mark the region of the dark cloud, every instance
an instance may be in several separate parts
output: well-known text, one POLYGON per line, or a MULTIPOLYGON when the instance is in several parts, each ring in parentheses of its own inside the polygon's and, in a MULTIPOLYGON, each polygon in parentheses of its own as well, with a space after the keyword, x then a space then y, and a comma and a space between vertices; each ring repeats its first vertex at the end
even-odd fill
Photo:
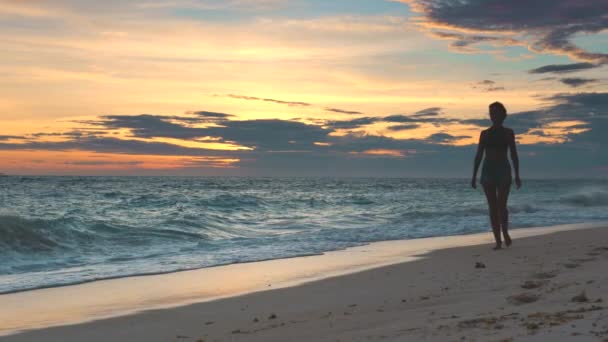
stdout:
POLYGON ((416 124, 418 128, 421 124, 428 123, 438 125, 444 123, 449 123, 458 122, 458 120, 438 116, 443 113, 441 107, 431 107, 416 112, 410 115, 396 114, 383 117, 364 117, 347 120, 335 120, 327 122, 327 126, 333 129, 356 129, 368 125, 380 122, 405 124, 403 125, 394 125, 389 127, 390 130, 401 130, 412 129, 416 124))
MULTIPOLYGON (((203 118, 208 119, 226 119, 234 116, 235 115, 222 113, 205 111, 188 111, 190 112, 186 112, 186 114, 196 115, 203 118)), ((182 117, 173 117, 176 119, 185 119, 182 117)), ((187 119, 191 119, 195 120, 198 118, 185 118, 187 119)))
POLYGON ((289 150, 301 148, 307 149, 314 146, 314 142, 325 141, 331 131, 320 126, 294 121, 274 119, 270 120, 256 120, 228 121, 221 127, 212 127, 204 129, 205 135, 219 137, 224 141, 231 141, 241 145, 252 147, 257 149, 282 150, 286 149, 289 150))
POLYGON ((430 107, 432 108, 428 108, 418 111, 411 115, 413 117, 420 117, 437 116, 442 113, 442 108, 438 107, 430 107))
POLYGON ((40 133, 35 133, 31 134, 31 137, 37 138, 41 137, 58 136, 65 136, 66 134, 67 133, 51 132, 52 133, 38 132, 40 133))
MULTIPOLYGON (((511 114, 510 113, 505 124, 512 129, 518 134, 522 134, 528 132, 529 130, 542 127, 544 122, 544 111, 526 111, 511 114)), ((482 127, 487 127, 491 125, 490 118, 486 119, 472 119, 462 120, 461 122, 465 124, 469 124, 476 125, 482 127)))
POLYGON ((163 138, 194 139, 208 137, 216 138, 220 142, 233 143, 251 148, 270 149, 291 149, 299 147, 307 147, 318 141, 323 141, 330 131, 319 126, 295 121, 272 119, 274 120, 231 120, 223 121, 218 125, 207 127, 190 127, 168 121, 167 116, 157 116, 146 114, 132 116, 124 115, 113 115, 103 116, 101 120, 87 122, 93 125, 102 126, 108 129, 129 129, 134 137, 141 138, 163 138))
POLYGON ((387 128, 392 131, 397 131, 410 130, 418 128, 422 125, 419 124, 404 124, 400 125, 396 125, 390 126, 387 128))
POLYGON ((409 150, 424 149, 423 146, 429 147, 424 141, 418 140, 402 140, 384 136, 378 136, 359 133, 353 133, 332 139, 332 146, 333 150, 345 153, 356 152, 363 152, 369 150, 378 150, 382 149, 389 150, 409 150))
POLYGON ((505 88, 501 86, 499 87, 492 87, 486 88, 486 91, 490 92, 495 91, 500 91, 505 90, 505 88))
POLYGON ((560 79, 560 82, 574 88, 577 87, 593 83, 595 83, 599 80, 596 79, 580 78, 573 77, 575 78, 564 78, 560 79))
POLYGON ((364 117, 348 120, 340 120, 328 121, 327 126, 333 129, 354 129, 359 128, 363 126, 368 125, 381 121, 381 118, 377 117, 364 117))
POLYGON ((529 73, 533 74, 552 73, 568 73, 595 68, 600 66, 591 63, 585 62, 580 63, 562 64, 556 64, 548 65, 529 70, 529 73))
POLYGON ((46 132, 34 133, 28 136, 28 138, 54 137, 60 137, 77 138, 89 136, 95 136, 102 135, 106 133, 106 131, 81 128, 81 129, 74 130, 65 132, 46 132))
MULTIPOLYGON (((543 99, 553 104, 543 109, 513 113, 509 114, 505 123, 509 127, 513 128, 515 132, 520 134, 535 129, 542 128, 544 125, 555 122, 576 120, 586 122, 589 127, 597 127, 593 124, 601 119, 608 118, 608 93, 583 92, 579 93, 561 93, 543 99)), ((460 123, 475 125, 482 127, 488 126, 490 123, 489 119, 464 119, 460 123)))
MULTIPOLYGON (((448 123, 471 124, 481 128, 489 126, 489 119, 452 119, 438 116, 442 109, 434 106, 409 115, 393 115, 385 117, 368 117, 311 124, 292 120, 236 120, 220 115, 221 121, 207 127, 191 127, 172 116, 146 114, 133 116, 109 115, 86 123, 95 125, 94 129, 60 133, 65 141, 45 141, 33 135, 18 143, 6 139, 0 142, 0 150, 45 150, 64 151, 81 150, 105 153, 186 156, 197 158, 230 158, 240 160, 237 168, 223 171, 227 174, 256 175, 293 175, 462 176, 469 174, 475 146, 452 146, 448 144, 467 137, 445 129, 425 139, 401 139, 355 132, 339 135, 330 134, 339 128, 356 128, 378 122, 388 123, 389 130, 414 129, 425 123, 439 124, 448 123), (191 141, 207 137, 252 148, 248 150, 221 151, 197 147, 186 147, 148 139, 158 137, 172 137, 191 141), (386 150, 396 152, 393 156, 389 154, 376 158, 364 158, 365 152, 371 150, 386 150), (117 129, 128 129, 136 139, 110 135, 117 129), (319 147, 315 142, 328 143, 319 147), (400 152, 406 157, 398 158, 400 152)), ((528 133, 547 138, 552 132, 540 129, 551 123, 575 120, 581 122, 570 127, 588 131, 577 134, 567 134, 565 143, 521 145, 522 171, 527 177, 534 174, 544 176, 548 168, 556 176, 579 175, 596 175, 601 166, 608 166, 608 153, 604 147, 608 145, 608 136, 604 133, 608 128, 608 93, 579 92, 559 94, 546 98, 547 106, 536 110, 508 114, 506 124, 519 134, 528 133)), ((192 170, 207 168, 206 163, 193 161, 192 170)))
POLYGON ((5 135, 0 135, 0 141, 4 141, 14 139, 23 139, 25 138, 21 136, 5 135))
POLYGON ((343 114, 356 115, 360 114, 364 114, 364 113, 356 111, 352 111, 336 108, 328 108, 330 107, 324 109, 327 111, 334 112, 343 114))
POLYGON ((608 1, 598 0, 575 1, 569 0, 517 0, 513 1, 491 0, 401 0, 410 4, 418 12, 423 13, 427 28, 438 30, 431 33, 440 38, 453 40, 452 46, 468 48, 475 43, 491 41, 503 45, 520 44, 511 37, 515 35, 528 37, 531 51, 566 55, 578 60, 600 64, 608 63, 608 54, 591 52, 572 44, 572 37, 577 34, 586 33, 597 33, 608 28, 608 1), (454 29, 457 33, 444 31, 454 29))
POLYGON ((306 107, 311 105, 310 103, 294 101, 287 101, 268 98, 261 98, 252 96, 240 95, 230 94, 226 94, 228 95, 214 95, 217 96, 222 96, 237 99, 247 100, 254 101, 262 101, 275 103, 279 104, 283 104, 289 106, 302 106, 306 107))
POLYGON ((558 114, 563 116, 569 114, 568 118, 581 118, 598 115, 608 115, 608 93, 592 92, 583 92, 579 93, 563 93, 554 95, 546 99, 558 103, 549 109, 549 112, 558 114))
POLYGON ((400 114, 393 115, 387 116, 381 119, 381 121, 392 123, 445 123, 456 122, 459 120, 449 118, 433 116, 434 115, 411 116, 400 114))
POLYGON ((501 86, 496 86, 496 82, 491 80, 485 80, 478 82, 473 85, 472 88, 477 89, 481 88, 484 91, 491 92, 496 91, 500 91, 505 90, 505 87, 501 86))
POLYGON ((203 129, 184 126, 180 124, 174 123, 169 121, 170 117, 147 114, 140 115, 113 115, 103 116, 101 121, 89 121, 88 123, 92 125, 102 126, 109 129, 130 129, 133 135, 140 138, 167 137, 172 138, 189 139, 207 136, 203 133, 203 129))
POLYGON ((459 140, 467 138, 469 138, 469 136, 456 136, 446 133, 435 133, 430 136, 426 139, 424 139, 428 142, 433 143, 450 143, 459 140))
MULTIPOLYGON (((409 116, 401 114, 397 114, 388 116, 382 118, 382 121, 394 123, 411 123, 418 122, 419 118, 416 118, 409 116)), ((429 120, 425 118, 422 118, 422 120, 429 120)), ((430 120, 435 120, 436 119, 432 118, 430 120)))
POLYGON ((438 31, 434 31, 430 33, 437 38, 451 40, 450 47, 463 52, 480 52, 481 50, 474 48, 473 45, 484 42, 488 42, 501 45, 518 45, 522 43, 514 39, 496 36, 463 34, 438 31))

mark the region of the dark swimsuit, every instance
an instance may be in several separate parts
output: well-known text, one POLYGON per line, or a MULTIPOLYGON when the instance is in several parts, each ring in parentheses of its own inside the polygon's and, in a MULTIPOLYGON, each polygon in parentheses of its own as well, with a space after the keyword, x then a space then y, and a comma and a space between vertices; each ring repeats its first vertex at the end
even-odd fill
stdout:
MULTIPOLYGON (((510 186, 512 181, 511 166, 507 158, 498 160, 485 158, 483 163, 481 175, 481 184, 484 185, 510 186)), ((485 148, 508 149, 508 142, 505 129, 489 129, 486 134, 485 144, 485 148)))

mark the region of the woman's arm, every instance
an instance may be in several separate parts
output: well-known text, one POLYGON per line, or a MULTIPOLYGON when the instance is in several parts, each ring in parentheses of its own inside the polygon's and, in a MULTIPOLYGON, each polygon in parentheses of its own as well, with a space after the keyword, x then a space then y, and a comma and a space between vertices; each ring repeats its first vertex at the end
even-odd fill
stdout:
POLYGON ((475 190, 477 187, 477 173, 484 154, 485 146, 484 132, 483 131, 481 132, 479 141, 477 151, 474 162, 473 174, 472 179, 471 185, 475 190))
POLYGON ((512 163, 513 161, 513 166, 515 173, 515 181, 517 189, 521 188, 521 183, 519 171, 519 160, 516 145, 516 141, 514 132, 510 129, 509 140, 509 146, 511 157, 512 163))

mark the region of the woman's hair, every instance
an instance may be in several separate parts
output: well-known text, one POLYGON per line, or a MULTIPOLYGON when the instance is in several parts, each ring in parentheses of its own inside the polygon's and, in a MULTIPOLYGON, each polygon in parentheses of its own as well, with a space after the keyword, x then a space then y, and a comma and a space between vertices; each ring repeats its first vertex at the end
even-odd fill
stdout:
POLYGON ((494 118, 498 121, 502 123, 505 120, 507 116, 507 111, 505 107, 502 103, 499 102, 495 102, 489 105, 490 113, 496 113, 497 116, 494 118))

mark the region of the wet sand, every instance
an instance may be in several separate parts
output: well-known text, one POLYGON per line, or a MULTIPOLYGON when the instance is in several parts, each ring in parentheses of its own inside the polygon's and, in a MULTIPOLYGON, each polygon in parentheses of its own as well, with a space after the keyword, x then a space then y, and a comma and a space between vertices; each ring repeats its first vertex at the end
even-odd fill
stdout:
POLYGON ((109 280, 79 285, 4 295, 0 296, 0 331, 6 334, 16 330, 33 329, 22 333, 0 337, 0 341, 335 341, 419 341, 544 341, 553 340, 608 341, 608 269, 608 224, 583 224, 551 227, 513 230, 514 246, 493 252, 491 233, 378 243, 323 255, 225 266, 170 274, 109 280))

